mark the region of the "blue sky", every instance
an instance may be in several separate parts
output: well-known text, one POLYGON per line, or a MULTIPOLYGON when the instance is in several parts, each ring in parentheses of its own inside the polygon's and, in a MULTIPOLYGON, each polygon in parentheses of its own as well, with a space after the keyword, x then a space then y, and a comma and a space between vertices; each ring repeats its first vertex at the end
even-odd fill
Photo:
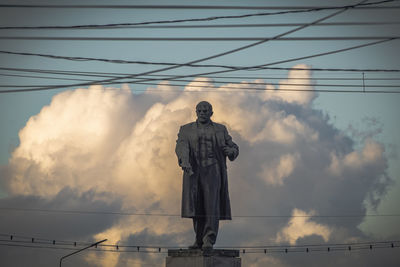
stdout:
MULTIPOLYGON (((264 169, 282 178, 283 185, 270 183, 276 179, 268 175, 244 186, 250 190, 263 181, 267 184, 266 192, 280 185, 283 192, 290 192, 297 184, 290 179, 298 174, 301 183, 308 184, 304 169, 315 167, 315 178, 326 170, 317 170, 326 163, 307 164, 309 149, 320 148, 322 157, 333 159, 336 150, 339 161, 343 150, 342 180, 352 176, 357 183, 348 182, 350 189, 364 193, 357 198, 359 211, 372 214, 399 214, 400 170, 398 163, 400 143, 400 127, 398 122, 400 94, 338 93, 296 93, 278 92, 263 96, 253 92, 230 95, 232 102, 223 99, 221 93, 198 95, 214 100, 217 106, 214 119, 226 123, 245 151, 231 167, 235 172, 232 178, 232 197, 238 213, 250 210, 269 213, 256 205, 257 198, 244 201, 248 206, 240 205, 237 188, 241 183, 237 173, 254 177, 262 175, 264 169), (288 131, 293 130, 294 142, 268 135, 257 137, 256 130, 275 123, 284 121, 288 131), (356 172, 345 169, 347 155, 357 155, 367 169, 356 172), (389 178, 378 195, 378 205, 374 208, 367 196, 375 193, 374 184, 385 176, 389 178), (372 162, 363 161, 362 154, 379 147, 383 153, 372 162), (292 170, 285 176, 279 174, 279 164, 287 163, 286 170, 292 170), (258 137, 272 153, 257 150, 258 137), (225 110, 233 111, 236 104, 241 113, 234 116, 223 114, 225 110), (315 133, 320 137, 308 140, 307 133, 315 133), (250 159, 261 155, 266 158, 265 162, 250 159), (299 144, 303 139, 310 147, 306 148, 299 144), (249 125, 255 129, 246 129, 245 125, 249 125), (229 105, 225 109, 218 105, 229 105), (277 171, 273 163, 277 160, 277 171)), ((114 190, 97 192, 102 184, 81 183, 79 178, 67 179, 84 174, 96 178, 95 169, 104 163, 101 159, 88 160, 90 167, 67 172, 68 166, 60 157, 52 159, 59 168, 50 169, 54 176, 41 170, 47 163, 38 159, 43 156, 33 144, 39 139, 43 141, 43 151, 69 154, 67 141, 74 136, 80 141, 69 145, 82 145, 83 153, 76 156, 86 160, 95 149, 100 154, 112 148, 96 146, 96 132, 87 125, 80 130, 78 111, 82 112, 82 123, 92 121, 104 138, 114 138, 109 144, 119 148, 115 155, 120 161, 123 154, 129 159, 130 152, 122 149, 125 144, 139 146, 142 141, 151 146, 152 140, 138 134, 140 129, 159 129, 164 133, 161 123, 168 122, 172 125, 189 122, 193 114, 175 115, 174 110, 186 112, 197 99, 194 93, 181 95, 177 93, 155 92, 142 95, 133 91, 158 87, 133 84, 128 85, 134 93, 129 96, 118 90, 123 85, 115 84, 115 96, 107 90, 94 89, 94 93, 74 91, 78 87, 66 87, 54 90, 0 94, 0 122, 2 126, 0 142, 0 162, 2 166, 0 191, 6 204, 15 198, 22 198, 21 207, 31 197, 58 209, 57 200, 72 197, 85 199, 82 194, 93 191, 96 196, 89 200, 86 209, 97 209, 102 198, 95 194, 111 194, 110 198, 105 200, 109 209, 153 210, 147 206, 130 206, 124 202, 128 198, 123 191, 121 183, 114 190), (40 174, 33 174, 25 170, 13 173, 24 164, 17 158, 35 154, 40 174), (23 189, 15 185, 16 176, 21 175, 37 177, 25 182, 30 185, 23 189), (98 126, 86 109, 81 109, 85 102, 94 113, 103 114, 98 126), (93 133, 93 147, 79 139, 85 133, 93 133), (177 117, 172 121, 156 112, 158 109, 177 117), (61 148, 56 152, 48 140, 54 140, 61 148), (50 189, 48 194, 41 192, 48 184, 50 189), (160 124, 152 124, 150 118, 156 118, 160 124), (25 129, 21 140, 18 135, 21 129, 25 129), (111 127, 121 128, 120 133, 111 127), (57 171, 65 173, 58 177, 57 171), (72 123, 69 129, 65 123, 72 123), (184 108, 178 103, 186 103, 184 108)), ((242 41, 199 42, 189 41, 75 41, 0 40, 0 50, 65 56, 182 63, 220 53, 251 43, 242 41)), ((258 13, 264 10, 88 9, 50 9, 0 8, 0 26, 78 25, 152 21, 258 13)), ((60 30, 1 30, 0 36, 163 37, 271 37, 294 28, 285 27, 168 29, 60 30)), ((355 41, 272 41, 202 63, 241 66, 252 66, 321 53, 366 43, 372 40, 355 41)), ((400 69, 399 39, 384 43, 340 53, 274 65, 278 67, 290 68, 301 65, 312 68, 363 69, 400 69)), ((340 90, 363 89, 361 79, 364 73, 344 71, 313 71, 295 74, 285 70, 262 70, 258 71, 240 71, 224 74, 226 83, 263 79, 264 84, 282 82, 291 74, 304 80, 307 88, 340 90), (255 78, 233 80, 233 76, 250 76, 255 78), (344 88, 341 84, 361 85, 356 88, 344 88), (337 84, 330 87, 322 87, 317 84, 337 84)), ((138 73, 156 69, 161 66, 50 59, 32 56, 7 55, 2 53, 0 57, 1 68, 14 68, 64 70, 99 72, 138 73)), ((341 224, 328 223, 326 227, 360 239, 394 239, 399 237, 397 217, 373 218, 367 217, 347 228, 341 224)), ((399 24, 385 25, 341 26, 308 27, 287 37, 399 36, 399 24)), ((333 13, 334 9, 315 12, 234 19, 223 19, 204 23, 210 24, 308 23, 333 13)), ((325 22, 398 22, 400 9, 355 9, 346 11, 325 22)), ((130 222, 110 221, 89 233, 65 235, 37 228, 12 227, 11 220, 1 225, 1 232, 9 233, 18 229, 27 235, 42 234, 46 236, 53 234, 65 238, 95 238, 112 232, 117 238, 116 227, 130 222)), ((8 76, 1 76, 1 85, 47 85, 76 83, 71 81, 8 76)), ((398 72, 365 72, 365 85, 398 85, 398 72)), ((145 241, 162 242, 162 232, 125 228, 130 233, 119 237, 124 241, 134 240, 136 234, 145 241)), ((309 199, 305 199, 300 191, 297 200, 310 201, 310 205, 296 204, 281 209, 294 215, 296 208, 307 214, 320 213, 324 210, 309 199)), ((212 1, 201 5, 277 6, 273 1, 212 1)), ((158 74, 177 75, 191 75, 210 71, 210 68, 195 68, 183 67, 158 74)), ((326 235, 315 233, 309 237, 298 237, 297 242, 325 241, 347 242, 351 239, 336 240, 326 235)), ((310 6, 321 5, 321 1, 283 1, 278 6, 310 6)), ((265 234, 268 242, 278 242, 277 232, 284 236, 285 223, 272 227, 276 232, 265 234)), ((184 228, 181 239, 173 240, 174 244, 190 239, 190 231, 184 228)), ((51 74, 33 74, 0 70, 2 74, 34 75, 51 77, 51 74)), ((235 239, 226 235, 221 242, 246 243, 246 239, 235 239)), ((108 166, 119 170, 115 177, 129 170, 128 165, 108 166)), ((214 89, 222 85, 209 80, 201 80, 202 84, 214 89)), ((173 198, 162 190, 154 193, 160 200, 173 198)), ((226 224, 226 233, 242 230, 239 226, 226 224)), ((283 266, 290 265, 291 260, 271 258, 283 266)), ((325 211, 340 213, 346 210, 344 206, 329 210, 327 205, 325 211)), ((168 4, 197 5, 201 3, 173 1, 168 4)), ((343 6, 350 1, 332 1, 328 5, 343 6)), ((248 232, 249 243, 259 241, 252 232, 248 232)), ((262 267, 262 261, 252 258, 247 261, 262 267)), ((399 90, 399 88, 369 88, 365 90, 399 90)), ((160 211, 168 212, 170 207, 161 204, 160 211)), ((329 188, 315 180, 316 188, 329 188)), ((167 4, 162 2, 152 1, 144 4, 167 4)), ((335 201, 342 203, 337 190, 335 201)), ((87 5, 107 3, 87 1, 87 5)), ((398 0, 384 5, 399 5, 398 0)), ((316 194, 314 201, 320 201, 321 195, 316 194)), ((180 171, 171 169, 171 177, 180 171)), ((78 203, 64 208, 80 207, 78 203)), ((90 262, 90 258, 82 258, 82 262, 90 262)), ((133 4, 121 1, 113 4, 133 4)), ((178 185, 175 194, 180 194, 178 185)))

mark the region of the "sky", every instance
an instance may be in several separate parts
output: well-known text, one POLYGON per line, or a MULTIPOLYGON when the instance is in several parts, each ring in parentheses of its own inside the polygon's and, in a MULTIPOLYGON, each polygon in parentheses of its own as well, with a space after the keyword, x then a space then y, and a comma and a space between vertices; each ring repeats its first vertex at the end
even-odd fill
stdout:
MULTIPOLYGON (((0 37, 167 37, 171 38, 214 37, 304 38, 301 40, 272 40, 197 63, 244 67, 266 65, 280 69, 239 70, 223 73, 205 74, 229 69, 215 66, 192 67, 184 66, 152 73, 156 75, 188 76, 177 81, 164 79, 172 76, 149 76, 145 75, 167 65, 126 63, 132 61, 187 63, 256 43, 258 41, 200 41, 32 40, 0 39, 0 260, 3 266, 55 266, 63 255, 73 252, 75 241, 78 247, 105 239, 104 245, 67 258, 64 264, 70 266, 164 266, 166 248, 187 246, 193 243, 194 235, 191 220, 180 218, 182 175, 174 151, 179 126, 195 120, 195 104, 205 99, 213 105, 214 114, 211 120, 224 124, 240 149, 239 157, 228 165, 229 186, 233 220, 222 222, 216 246, 241 248, 242 266, 397 266, 400 261, 398 248, 385 247, 380 249, 358 249, 363 244, 378 246, 376 242, 396 241, 393 245, 400 246, 399 217, 400 176, 399 157, 400 140, 398 79, 400 63, 398 39, 336 53, 304 58, 310 56, 375 42, 377 37, 399 37, 399 8, 381 9, 360 9, 332 10, 156 24, 146 26, 190 25, 310 23, 334 14, 323 22, 337 24, 305 27, 285 36, 280 36, 300 26, 247 27, 68 29, 0 29, 0 37), (81 85, 89 80, 102 80, 121 74, 129 75, 140 74, 135 81, 123 79, 121 83, 81 85), (43 87, 57 85, 57 89, 6 93, 1 91, 43 87), (352 250, 336 248, 331 244, 354 244, 352 250), (10 52, 59 56, 63 58, 10 54, 10 52), (340 37, 372 37, 367 40, 350 40, 340 37), (320 37, 338 37, 334 40, 314 40, 320 37), (304 247, 323 249, 305 253, 304 247), (267 253, 253 247, 272 248, 267 253), (272 252, 287 247, 288 253, 272 252)), ((207 9, 15 8, 2 6, 0 10, 0 27, 96 25, 164 21, 275 12, 284 10, 207 9)), ((221 1, 202 2, 201 5, 308 7, 322 5, 320 1, 298 1, 221 1)), ((166 5, 165 1, 116 1, 115 5, 166 5)), ((169 1, 167 5, 200 5, 196 1, 169 1)), ((104 1, 63 2, 56 4, 110 4, 104 1)), ((341 7, 358 1, 330 1, 328 5, 341 7)), ((400 7, 398 0, 379 5, 400 7)), ((1 4, 27 4, 2 0, 1 4)), ((41 1, 34 5, 56 3, 41 1)))

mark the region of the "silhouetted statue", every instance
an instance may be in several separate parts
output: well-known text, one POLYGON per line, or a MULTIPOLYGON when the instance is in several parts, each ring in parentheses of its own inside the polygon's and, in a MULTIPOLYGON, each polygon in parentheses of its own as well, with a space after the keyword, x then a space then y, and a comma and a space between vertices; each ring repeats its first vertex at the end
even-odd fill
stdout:
POLYGON ((176 150, 179 166, 184 170, 183 179, 182 204, 181 216, 188 218, 192 218, 196 239, 194 243, 190 248, 202 248, 203 250, 212 249, 217 237, 219 224, 219 220, 231 220, 231 213, 227 179, 226 156, 232 161, 239 155, 239 147, 234 143, 225 126, 214 122, 210 119, 213 113, 211 104, 204 100, 196 105, 197 121, 181 126, 176 146, 176 150))

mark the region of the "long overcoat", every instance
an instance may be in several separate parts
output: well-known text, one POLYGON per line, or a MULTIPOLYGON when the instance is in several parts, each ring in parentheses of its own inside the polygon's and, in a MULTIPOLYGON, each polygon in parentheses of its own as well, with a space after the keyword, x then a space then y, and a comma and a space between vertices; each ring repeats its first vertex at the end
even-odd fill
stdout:
MULTIPOLYGON (((188 124, 181 126, 179 133, 175 150, 178 158, 178 162, 181 167, 183 163, 187 163, 189 162, 193 170, 193 174, 190 174, 184 171, 183 178, 182 201, 181 215, 182 217, 191 218, 201 214, 196 210, 197 204, 198 185, 199 173, 199 140, 197 132, 197 122, 193 122, 188 124)), ((226 162, 226 157, 223 152, 223 147, 228 146, 234 149, 234 153, 228 157, 232 161, 239 155, 239 147, 234 143, 225 126, 211 121, 211 125, 214 132, 213 137, 213 148, 216 158, 221 169, 220 209, 219 220, 231 220, 231 214, 230 201, 229 197, 226 162)))

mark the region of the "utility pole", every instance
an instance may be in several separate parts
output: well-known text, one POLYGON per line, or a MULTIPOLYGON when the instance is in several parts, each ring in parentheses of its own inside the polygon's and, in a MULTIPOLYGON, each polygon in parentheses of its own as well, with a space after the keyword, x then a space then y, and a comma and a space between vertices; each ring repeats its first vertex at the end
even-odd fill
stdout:
POLYGON ((60 258, 60 262, 59 266, 61 267, 62 263, 62 260, 67 257, 71 256, 80 252, 87 249, 97 245, 103 242, 107 241, 107 239, 103 239, 105 240, 99 241, 88 246, 74 252, 64 256, 60 258))

